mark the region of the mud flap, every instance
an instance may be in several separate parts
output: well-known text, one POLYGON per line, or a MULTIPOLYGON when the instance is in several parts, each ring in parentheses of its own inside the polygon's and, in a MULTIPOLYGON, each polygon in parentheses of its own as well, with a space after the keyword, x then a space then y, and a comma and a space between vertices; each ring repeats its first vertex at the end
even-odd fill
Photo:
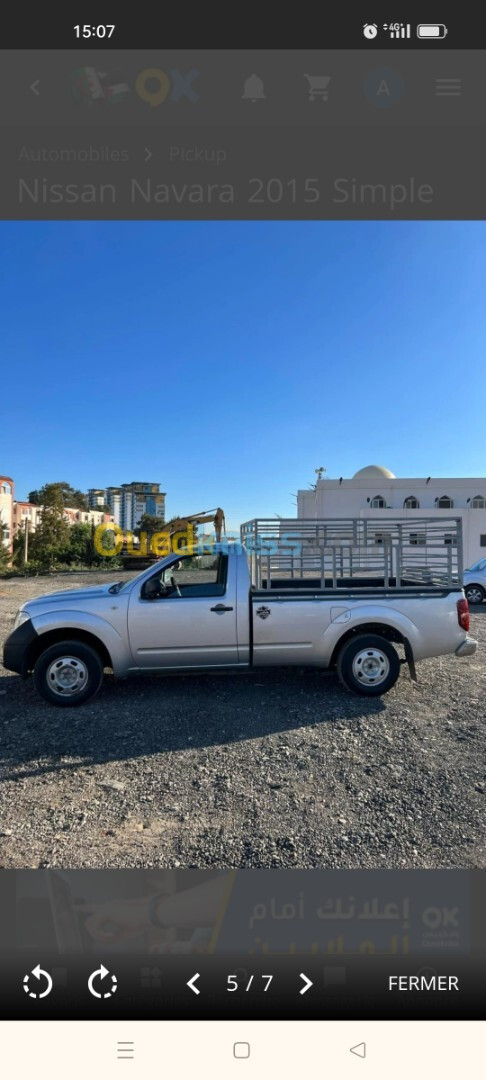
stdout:
POLYGON ((409 640, 404 640, 405 659, 408 666, 411 680, 417 683, 417 677, 413 654, 413 653, 409 640))

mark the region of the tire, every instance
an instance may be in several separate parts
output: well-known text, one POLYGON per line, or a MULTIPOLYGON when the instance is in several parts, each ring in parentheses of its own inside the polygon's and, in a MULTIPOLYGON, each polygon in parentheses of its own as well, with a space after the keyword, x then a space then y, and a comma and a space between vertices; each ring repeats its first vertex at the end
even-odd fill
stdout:
POLYGON ((342 683, 349 691, 362 696, 379 696, 389 691, 396 683, 400 674, 400 659, 393 645, 380 635, 368 635, 362 634, 348 640, 339 654, 337 662, 337 672, 342 683))
POLYGON ((475 605, 483 603, 485 596, 485 592, 482 586, 477 584, 471 584, 465 587, 465 594, 466 598, 470 604, 475 604, 475 605))
POLYGON ((34 668, 33 679, 36 690, 48 703, 61 707, 74 707, 85 703, 93 698, 100 690, 103 680, 103 662, 97 651, 89 645, 75 640, 67 640, 48 647, 38 658, 34 668))

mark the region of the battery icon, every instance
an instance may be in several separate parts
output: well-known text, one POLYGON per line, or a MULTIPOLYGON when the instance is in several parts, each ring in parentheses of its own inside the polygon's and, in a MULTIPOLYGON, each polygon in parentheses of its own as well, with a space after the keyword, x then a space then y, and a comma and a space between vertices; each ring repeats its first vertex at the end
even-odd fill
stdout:
POLYGON ((434 40, 444 39, 448 32, 447 27, 443 24, 419 24, 417 27, 417 35, 419 39, 434 40))

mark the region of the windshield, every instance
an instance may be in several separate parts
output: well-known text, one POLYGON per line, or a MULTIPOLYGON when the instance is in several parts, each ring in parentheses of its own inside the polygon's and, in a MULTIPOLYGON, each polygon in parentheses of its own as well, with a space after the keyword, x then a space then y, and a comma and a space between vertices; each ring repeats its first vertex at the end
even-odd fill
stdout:
POLYGON ((172 564, 178 557, 173 553, 170 555, 154 561, 151 567, 145 566, 139 573, 129 574, 122 579, 116 582, 110 587, 109 592, 113 594, 118 593, 131 586, 139 579, 142 581, 146 575, 148 569, 154 572, 172 564))
MULTIPOLYGON (((112 594, 117 594, 127 587, 132 585, 134 581, 138 579, 142 580, 146 573, 148 568, 146 567, 138 573, 129 574, 129 575, 118 581, 113 584, 108 591, 112 594)), ((154 569, 164 563, 167 559, 163 560, 157 560, 150 569, 154 569)))
POLYGON ((471 567, 467 568, 465 572, 478 571, 482 571, 486 570, 486 558, 483 558, 472 565, 471 567))

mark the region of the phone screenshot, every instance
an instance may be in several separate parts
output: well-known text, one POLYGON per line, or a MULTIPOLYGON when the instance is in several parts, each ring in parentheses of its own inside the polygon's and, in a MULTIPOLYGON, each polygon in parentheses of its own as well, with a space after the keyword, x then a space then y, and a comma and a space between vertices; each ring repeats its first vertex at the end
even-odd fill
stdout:
POLYGON ((7 13, 0 48, 0 251, 0 1028, 5 1076, 79 1080, 172 1075, 267 1080, 269 1076, 379 1080, 480 1075, 484 1062, 486 947, 486 467, 483 428, 486 405, 486 185, 485 132, 486 24, 455 10, 445 22, 412 21, 408 12, 277 10, 128 10, 7 13))

